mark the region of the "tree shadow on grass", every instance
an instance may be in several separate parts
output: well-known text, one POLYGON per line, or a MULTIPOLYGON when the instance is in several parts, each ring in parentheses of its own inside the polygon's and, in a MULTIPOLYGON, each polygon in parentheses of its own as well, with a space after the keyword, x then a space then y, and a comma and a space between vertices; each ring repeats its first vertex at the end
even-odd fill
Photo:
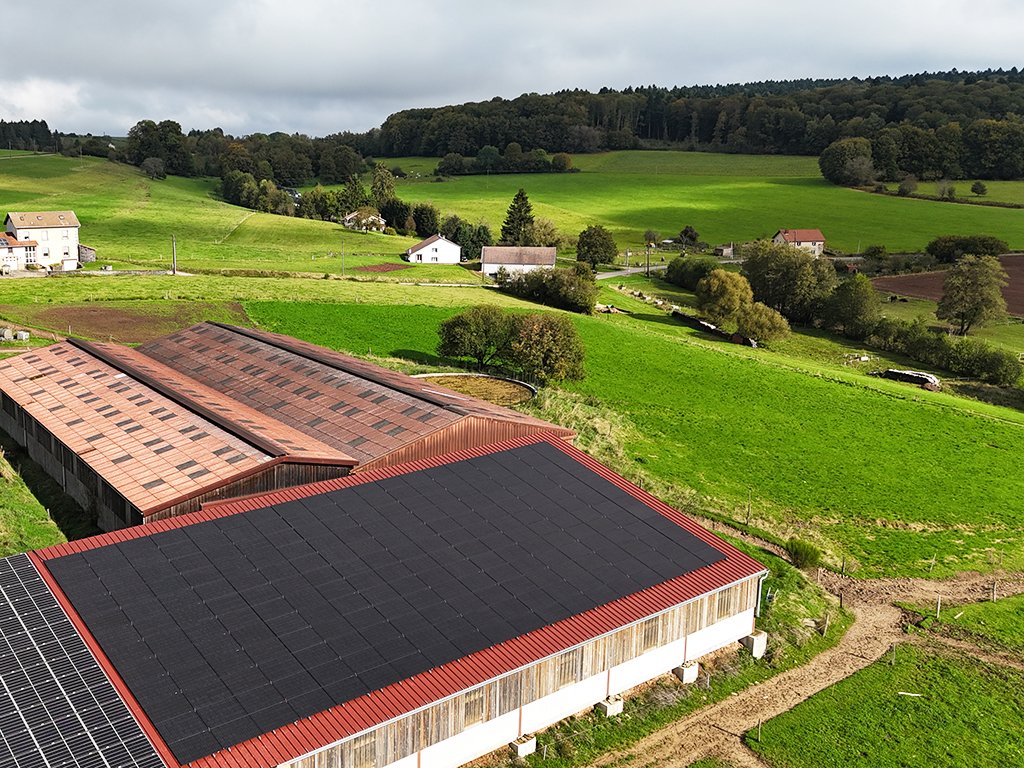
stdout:
POLYGON ((394 349, 387 353, 389 355, 425 365, 442 366, 452 366, 458 364, 450 360, 441 357, 435 354, 424 352, 420 350, 400 349, 394 349))
POLYGON ((29 490, 49 513, 50 517, 68 540, 79 539, 102 533, 98 527, 95 514, 87 512, 70 496, 65 493, 61 487, 40 465, 30 458, 26 450, 16 443, 9 435, 0 430, 0 444, 7 460, 19 475, 29 490))

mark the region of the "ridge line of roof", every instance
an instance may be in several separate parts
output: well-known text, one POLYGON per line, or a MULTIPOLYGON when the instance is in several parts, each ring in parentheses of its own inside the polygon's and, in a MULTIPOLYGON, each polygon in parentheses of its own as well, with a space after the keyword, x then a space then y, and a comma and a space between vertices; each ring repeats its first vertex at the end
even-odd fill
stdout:
MULTIPOLYGON (((126 360, 109 353, 98 345, 91 342, 75 338, 67 338, 68 343, 131 377, 188 410, 247 443, 275 459, 290 459, 295 458, 284 446, 253 431, 241 424, 219 413, 186 394, 165 384, 126 360)), ((319 463, 355 466, 358 462, 351 457, 341 461, 337 458, 317 457, 319 463)), ((175 370, 175 373, 192 381, 185 373, 175 370)), ((199 382, 193 382, 196 386, 201 386, 199 382)))
POLYGON ((341 371, 360 379, 366 380, 387 388, 415 398, 460 415, 469 415, 467 411, 459 406, 431 396, 417 389, 390 382, 374 374, 344 364, 337 360, 319 356, 289 343, 276 335, 235 326, 215 321, 204 321, 208 324, 278 348, 304 358, 341 371))

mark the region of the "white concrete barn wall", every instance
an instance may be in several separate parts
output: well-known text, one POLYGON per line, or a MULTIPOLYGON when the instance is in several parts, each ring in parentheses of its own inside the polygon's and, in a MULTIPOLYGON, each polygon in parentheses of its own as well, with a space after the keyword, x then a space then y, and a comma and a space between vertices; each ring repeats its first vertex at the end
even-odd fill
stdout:
POLYGON ((499 717, 470 727, 455 736, 425 748, 419 753, 388 764, 379 768, 455 768, 513 742, 521 735, 542 730, 577 712, 587 709, 608 696, 618 694, 663 674, 687 661, 691 661, 735 642, 754 631, 755 613, 753 608, 730 617, 678 640, 656 648, 580 682, 565 687, 543 698, 523 706, 521 712, 517 709, 499 717))
POLYGON ((503 266, 508 274, 532 272, 531 271, 542 268, 551 268, 551 265, 525 264, 504 264, 482 263, 481 268, 481 272, 490 277, 494 277, 503 266))

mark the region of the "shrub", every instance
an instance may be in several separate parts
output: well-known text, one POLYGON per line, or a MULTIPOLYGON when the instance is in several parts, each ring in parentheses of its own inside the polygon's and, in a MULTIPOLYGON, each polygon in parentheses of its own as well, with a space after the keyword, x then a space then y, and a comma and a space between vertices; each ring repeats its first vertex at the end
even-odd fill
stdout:
POLYGON ((918 189, 918 182, 916 177, 912 175, 907 175, 900 183, 897 192, 899 196, 910 196, 918 189))
POLYGON ((722 265, 713 257, 703 256, 683 256, 673 259, 669 264, 666 271, 666 281, 695 292, 698 282, 722 265))
POLYGON ((550 306, 586 314, 592 313, 596 302, 598 288, 593 279, 576 274, 575 270, 556 268, 549 269, 545 268, 524 273, 504 274, 499 273, 497 280, 499 288, 503 291, 522 298, 550 306))
POLYGON ((978 256, 986 255, 997 256, 1008 251, 1008 246, 1006 242, 995 237, 986 235, 945 235, 933 239, 926 247, 926 252, 941 263, 953 263, 966 254, 978 256))
POLYGON ((987 194, 987 186, 984 182, 980 181, 975 181, 972 185, 970 189, 973 194, 977 196, 983 196, 987 194))
POLYGON ((583 379, 584 346, 571 320, 566 315, 545 313, 514 316, 512 338, 508 355, 508 361, 511 368, 523 377, 544 383, 551 380, 583 379))
POLYGON ((490 305, 477 305, 442 322, 438 330, 440 341, 437 347, 438 354, 448 357, 468 357, 475 361, 478 368, 483 368, 507 356, 513 333, 512 318, 497 307, 490 305))
POLYGON ((791 537, 787 542, 784 548, 792 563, 796 567, 801 569, 817 567, 821 561, 821 553, 817 546, 809 542, 791 537))
POLYGON ((788 321, 781 314, 759 301, 742 307, 737 315, 737 331, 744 336, 765 344, 784 338, 790 334, 790 327, 788 321))

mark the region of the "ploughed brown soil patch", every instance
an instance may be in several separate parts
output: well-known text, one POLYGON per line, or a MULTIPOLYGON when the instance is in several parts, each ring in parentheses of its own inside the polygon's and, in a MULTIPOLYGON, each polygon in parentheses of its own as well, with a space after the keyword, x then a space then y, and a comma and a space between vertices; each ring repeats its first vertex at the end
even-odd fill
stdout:
POLYGON ((433 376, 424 378, 425 382, 433 383, 446 388, 499 405, 508 406, 527 401, 533 397, 533 393, 526 387, 514 382, 480 376, 433 376))
POLYGON ((402 270, 410 268, 413 265, 407 264, 385 263, 355 267, 354 266, 353 271, 375 273, 382 273, 402 270))
MULTIPOLYGON (((878 290, 937 301, 942 297, 943 283, 946 275, 945 271, 923 273, 873 278, 872 282, 878 290)), ((1000 256, 1000 261, 1008 276, 1009 282, 1003 291, 1011 315, 1024 316, 1024 255, 1000 256)))
POLYGON ((252 325, 241 304, 234 302, 213 303, 181 301, 79 304, 60 306, 35 307, 30 305, 12 305, 0 306, 0 316, 14 323, 48 332, 59 337, 71 335, 97 341, 111 341, 130 344, 142 343, 205 320, 213 320, 246 326, 252 325))

